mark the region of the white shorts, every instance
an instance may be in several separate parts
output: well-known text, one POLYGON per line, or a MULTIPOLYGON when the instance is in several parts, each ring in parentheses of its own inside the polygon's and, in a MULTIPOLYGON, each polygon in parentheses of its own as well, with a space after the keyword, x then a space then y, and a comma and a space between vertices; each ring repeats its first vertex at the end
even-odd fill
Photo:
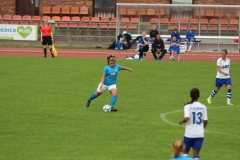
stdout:
POLYGON ((110 92, 111 89, 117 89, 116 84, 111 85, 109 86, 103 85, 101 89, 100 90, 101 81, 98 86, 97 90, 99 93, 103 93, 107 88, 110 92))

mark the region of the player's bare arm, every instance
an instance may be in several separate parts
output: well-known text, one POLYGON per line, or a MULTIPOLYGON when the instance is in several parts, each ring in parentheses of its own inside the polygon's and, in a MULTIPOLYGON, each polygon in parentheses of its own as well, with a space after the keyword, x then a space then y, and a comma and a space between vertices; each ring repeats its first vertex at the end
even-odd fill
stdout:
POLYGON ((224 72, 221 68, 221 66, 217 66, 218 71, 223 74, 227 76, 230 75, 226 72, 224 72))
POLYGON ((190 117, 184 117, 184 119, 179 121, 180 126, 182 123, 184 123, 188 122, 189 118, 190 117))
POLYGON ((204 124, 204 128, 207 126, 208 120, 204 120, 203 122, 204 124))
POLYGON ((122 65, 122 70, 129 70, 127 71, 132 72, 132 69, 131 68, 123 67, 122 65))

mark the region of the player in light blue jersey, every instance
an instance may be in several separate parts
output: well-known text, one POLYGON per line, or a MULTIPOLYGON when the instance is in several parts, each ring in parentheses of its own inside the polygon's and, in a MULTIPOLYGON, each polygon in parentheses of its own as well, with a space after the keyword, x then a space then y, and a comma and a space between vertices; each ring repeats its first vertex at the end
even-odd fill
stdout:
POLYGON ((89 107, 92 100, 101 95, 104 91, 108 89, 112 95, 112 97, 110 101, 111 111, 117 111, 117 110, 114 106, 117 100, 117 93, 118 95, 116 84, 118 73, 121 70, 127 70, 132 73, 132 69, 115 64, 116 62, 115 56, 111 55, 107 57, 107 63, 108 65, 104 67, 102 76, 101 81, 98 86, 97 90, 91 95, 87 102, 86 107, 89 107))
POLYGON ((183 155, 184 151, 185 151, 185 147, 186 147, 183 141, 181 140, 175 140, 173 143, 172 148, 173 156, 174 157, 169 160, 193 160, 193 159, 183 155))
POLYGON ((230 76, 231 72, 230 71, 230 59, 226 58, 227 54, 227 50, 222 50, 221 53, 221 59, 220 57, 217 61, 217 72, 215 84, 215 88, 211 93, 209 97, 207 99, 208 104, 211 104, 211 100, 218 92, 222 86, 223 85, 225 85, 227 89, 227 105, 234 105, 229 101, 231 100, 232 90, 232 82, 230 76))
POLYGON ((206 126, 208 122, 207 109, 205 105, 197 101, 200 96, 200 92, 197 88, 193 88, 190 92, 190 94, 192 101, 184 105, 184 119, 179 121, 179 124, 186 123, 184 138, 184 142, 186 146, 185 152, 184 155, 187 156, 190 149, 193 148, 193 159, 196 160, 200 160, 199 152, 200 152, 204 138, 204 129, 206 126))

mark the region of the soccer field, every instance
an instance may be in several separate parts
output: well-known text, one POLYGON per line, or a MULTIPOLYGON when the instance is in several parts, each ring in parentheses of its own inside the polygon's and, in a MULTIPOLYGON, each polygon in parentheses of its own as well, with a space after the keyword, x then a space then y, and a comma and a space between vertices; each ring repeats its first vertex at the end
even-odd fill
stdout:
POLYGON ((119 110, 115 113, 103 113, 102 107, 110 102, 111 94, 107 92, 91 102, 91 106, 86 109, 85 104, 91 93, 95 91, 102 75, 103 68, 106 64, 106 60, 100 59, 60 58, 18 57, 10 57, 0 56, 0 160, 33 160, 37 159, 48 160, 80 160, 135 160, 139 159, 146 160, 166 160, 171 158, 171 144, 176 139, 183 139, 184 131, 184 126, 179 126, 178 121, 183 118, 183 105, 190 100, 189 92, 194 86, 200 89, 200 97, 199 101, 207 105, 209 122, 206 129, 204 142, 200 154, 202 160, 240 160, 239 148, 240 144, 240 123, 239 119, 240 107, 240 63, 231 63, 232 80, 233 84, 231 103, 235 106, 226 106, 226 90, 223 86, 220 91, 212 100, 212 104, 208 106, 206 99, 214 88, 216 72, 216 62, 207 62, 137 61, 117 60, 117 64, 131 68, 134 72, 123 71, 119 72, 117 84, 118 92, 118 100, 115 107, 119 110))

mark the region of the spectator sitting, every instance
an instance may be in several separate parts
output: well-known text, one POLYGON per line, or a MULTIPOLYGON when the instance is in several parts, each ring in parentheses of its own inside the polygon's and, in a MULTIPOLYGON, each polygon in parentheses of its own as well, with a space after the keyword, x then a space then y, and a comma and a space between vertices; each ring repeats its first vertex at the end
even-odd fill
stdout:
POLYGON ((188 51, 190 51, 193 45, 195 33, 192 29, 192 27, 188 27, 190 28, 186 31, 186 38, 184 43, 185 49, 185 53, 187 50, 187 43, 190 42, 190 45, 188 51))
POLYGON ((175 58, 175 56, 176 58, 178 53, 179 55, 180 50, 180 42, 176 40, 178 39, 174 36, 173 35, 171 42, 170 41, 170 46, 169 50, 172 57, 171 59, 174 60, 175 58))
POLYGON ((149 33, 151 39, 153 42, 156 37, 158 33, 159 35, 159 33, 156 26, 154 25, 153 24, 152 28, 149 33))
POLYGON ((142 37, 139 38, 139 43, 138 41, 139 45, 139 50, 138 48, 139 54, 139 59, 143 59, 143 52, 147 52, 149 50, 149 46, 148 42, 151 41, 146 37, 146 33, 144 30, 142 33, 142 37))
POLYGON ((131 35, 128 34, 127 31, 123 31, 123 33, 119 35, 119 41, 120 43, 123 47, 123 49, 129 49, 131 46, 131 42, 130 42, 132 38, 131 39, 131 35))
POLYGON ((152 47, 152 51, 151 49, 154 58, 156 59, 154 60, 161 60, 163 58, 167 51, 165 48, 165 46, 163 40, 161 38, 160 34, 157 34, 155 40, 153 42, 152 47), (156 54, 160 54, 161 52, 161 55, 160 55, 158 59, 156 54))
POLYGON ((126 32, 128 31, 123 31, 123 33, 120 33, 117 38, 118 40, 118 42, 114 41, 109 47, 109 49, 119 49, 117 50, 127 49, 131 48, 131 42, 132 38, 130 34, 128 33, 126 32))
POLYGON ((177 30, 176 27, 171 34, 171 41, 174 36, 175 36, 177 41, 181 42, 181 39, 180 34, 177 30))

